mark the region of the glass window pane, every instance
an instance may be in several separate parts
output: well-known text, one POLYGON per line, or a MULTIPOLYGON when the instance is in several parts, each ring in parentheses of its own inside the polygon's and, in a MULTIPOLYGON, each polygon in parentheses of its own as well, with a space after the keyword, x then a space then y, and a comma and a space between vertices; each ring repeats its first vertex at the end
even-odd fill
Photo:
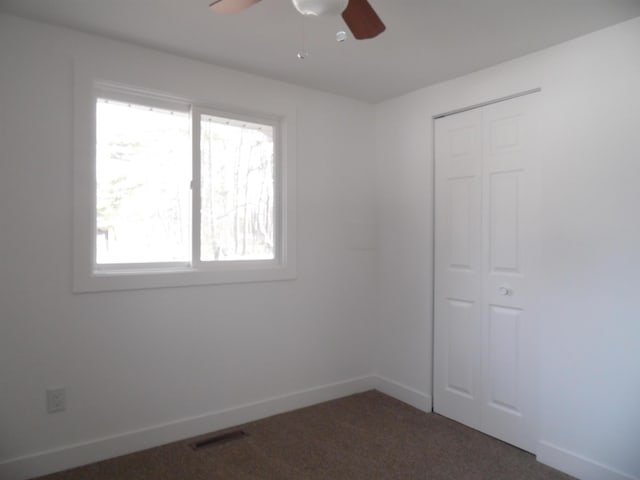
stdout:
POLYGON ((233 120, 209 115, 201 115, 201 261, 210 261, 274 259, 274 130, 273 126, 233 120))
POLYGON ((98 264, 167 262, 188 262, 190 254, 190 193, 189 184, 191 176, 190 121, 188 113, 130 104, 104 99, 97 100, 96 173, 97 178, 96 245, 96 260, 98 264))

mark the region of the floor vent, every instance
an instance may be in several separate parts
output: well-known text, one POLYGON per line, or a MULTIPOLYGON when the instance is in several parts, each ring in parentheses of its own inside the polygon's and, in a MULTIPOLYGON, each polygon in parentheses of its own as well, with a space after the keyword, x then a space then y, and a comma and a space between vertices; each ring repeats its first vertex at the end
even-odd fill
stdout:
POLYGON ((234 430, 226 432, 218 433, 206 437, 202 437, 188 445, 194 450, 198 450, 204 448, 222 444, 245 437, 247 434, 242 430, 234 430))

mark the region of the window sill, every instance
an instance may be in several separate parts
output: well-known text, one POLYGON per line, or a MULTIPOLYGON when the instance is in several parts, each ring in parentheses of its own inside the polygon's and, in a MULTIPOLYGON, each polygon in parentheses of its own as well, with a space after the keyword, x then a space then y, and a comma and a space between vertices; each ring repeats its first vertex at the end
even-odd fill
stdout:
POLYGON ((242 265, 234 261, 232 265, 224 265, 205 268, 183 267, 169 267, 165 268, 96 270, 90 273, 83 275, 76 272, 73 291, 79 293, 164 288, 173 288, 195 286, 263 282, 291 280, 296 278, 295 268, 291 265, 284 265, 266 262, 253 262, 249 265, 242 265))

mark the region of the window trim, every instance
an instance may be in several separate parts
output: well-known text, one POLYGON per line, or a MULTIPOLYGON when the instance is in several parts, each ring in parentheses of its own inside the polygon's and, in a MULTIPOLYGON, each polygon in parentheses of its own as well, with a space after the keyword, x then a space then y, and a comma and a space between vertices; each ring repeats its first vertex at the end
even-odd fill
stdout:
MULTIPOLYGON (((98 64, 75 64, 74 69, 74 160, 73 291, 77 293, 106 291, 287 280, 296 278, 295 197, 295 107, 291 105, 276 105, 249 105, 244 100, 233 106, 220 104, 206 92, 194 92, 188 96, 164 94, 163 85, 155 85, 162 76, 144 72, 150 88, 139 88, 140 81, 121 74, 118 78, 98 64), (95 231, 96 217, 96 102, 99 97, 145 104, 145 99, 153 106, 177 109, 181 106, 191 112, 192 130, 192 231, 191 248, 199 244, 199 204, 195 203, 196 185, 199 194, 200 147, 199 124, 202 115, 210 114, 234 119, 265 123, 274 126, 274 241, 276 248, 273 260, 242 260, 205 262, 199 261, 199 251, 190 252, 192 261, 145 264, 97 265, 95 231), (198 222, 194 221, 197 212, 198 222)), ((132 74, 138 74, 136 66, 132 65, 132 74)))

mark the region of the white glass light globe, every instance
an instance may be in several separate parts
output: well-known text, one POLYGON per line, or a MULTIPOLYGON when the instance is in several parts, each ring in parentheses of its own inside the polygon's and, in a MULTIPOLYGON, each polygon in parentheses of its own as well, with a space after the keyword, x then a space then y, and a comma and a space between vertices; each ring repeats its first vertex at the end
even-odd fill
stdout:
POLYGON ((325 15, 337 15, 342 13, 346 8, 348 4, 348 0, 292 0, 293 5, 301 14, 306 15, 320 16, 325 15))

